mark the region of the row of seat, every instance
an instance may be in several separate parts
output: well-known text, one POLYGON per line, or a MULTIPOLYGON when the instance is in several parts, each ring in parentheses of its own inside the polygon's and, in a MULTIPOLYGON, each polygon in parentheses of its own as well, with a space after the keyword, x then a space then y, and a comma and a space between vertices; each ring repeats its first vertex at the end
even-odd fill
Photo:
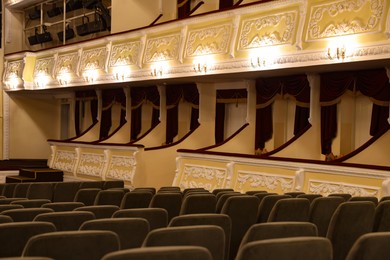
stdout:
MULTIPOLYGON (((194 255, 201 258, 194 258, 190 255, 188 259, 210 259, 221 260, 225 259, 228 245, 226 238, 231 226, 229 215, 215 214, 193 214, 177 217, 166 227, 149 231, 148 221, 141 218, 120 218, 94 219, 83 222, 77 231, 57 231, 58 223, 51 223, 47 221, 38 221, 0 224, 0 257, 13 257, 22 256, 26 257, 39 256, 49 257, 55 259, 155 259, 161 254, 170 257, 162 259, 183 259, 181 253, 181 246, 192 247, 200 247, 204 250, 195 250, 194 255)), ((235 260, 270 259, 314 259, 321 260, 340 259, 355 260, 359 259, 366 260, 387 259, 387 247, 390 237, 390 232, 367 233, 360 235, 346 252, 343 258, 338 258, 332 253, 336 249, 331 238, 318 237, 316 226, 308 222, 271 222, 252 225, 246 233, 239 247, 235 260)))

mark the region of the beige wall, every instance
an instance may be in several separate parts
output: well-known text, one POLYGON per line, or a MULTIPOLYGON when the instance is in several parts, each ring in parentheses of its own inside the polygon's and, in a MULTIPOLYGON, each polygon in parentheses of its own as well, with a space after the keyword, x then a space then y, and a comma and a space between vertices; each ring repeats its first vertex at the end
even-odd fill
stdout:
POLYGON ((59 124, 60 120, 59 101, 52 99, 40 99, 32 98, 27 96, 23 97, 11 95, 9 101, 9 158, 20 158, 47 159, 49 156, 50 149, 46 139, 55 139, 59 138, 59 124))
POLYGON ((23 14, 20 12, 15 12, 11 13, 6 8, 4 11, 4 21, 5 25, 7 25, 3 31, 4 39, 4 47, 5 53, 12 53, 24 49, 25 43, 24 44, 23 27, 23 23, 22 25, 23 18, 23 14))

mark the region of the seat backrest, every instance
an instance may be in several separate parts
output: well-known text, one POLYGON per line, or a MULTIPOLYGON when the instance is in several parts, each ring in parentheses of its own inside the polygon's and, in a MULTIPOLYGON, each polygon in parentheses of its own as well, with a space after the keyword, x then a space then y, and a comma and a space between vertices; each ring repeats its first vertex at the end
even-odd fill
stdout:
POLYGON ((84 203, 80 202, 50 202, 52 203, 47 203, 42 205, 41 207, 44 208, 50 208, 54 210, 55 212, 72 211, 77 208, 85 206, 84 203))
POLYGON ((290 195, 292 198, 296 198, 297 196, 305 194, 305 192, 295 191, 291 191, 293 192, 286 192, 283 194, 287 195, 290 195))
POLYGON ((264 259, 271 260, 311 259, 322 260, 332 260, 332 245, 328 239, 321 237, 295 237, 291 238, 281 238, 261 240, 248 243, 239 250, 236 260, 255 260, 260 259, 259 256, 265 256, 264 259))
POLYGON ((105 181, 104 181, 103 185, 103 189, 105 190, 113 188, 124 188, 124 181, 122 180, 107 180, 105 181))
POLYGON ((39 234, 56 231, 55 227, 53 224, 45 222, 20 222, 16 223, 12 223, 0 224, 0 257, 19 257, 22 255, 23 249, 28 240, 32 237, 39 234))
POLYGON ((8 223, 13 222, 12 218, 8 216, 4 215, 0 215, 0 224, 4 223, 8 223))
POLYGON ((5 183, 3 189, 3 191, 1 195, 2 195, 8 198, 12 198, 14 193, 15 188, 18 183, 5 183))
POLYGON ((112 205, 95 205, 91 206, 86 206, 75 208, 74 211, 85 211, 92 212, 95 216, 96 219, 109 218, 111 218, 114 213, 120 209, 118 206, 112 205))
POLYGON ((211 213, 215 213, 216 211, 216 203, 217 203, 215 194, 210 193, 206 194, 208 193, 203 194, 199 193, 190 193, 183 199, 181 207, 180 214, 178 215, 190 214, 211 213))
POLYGON ((326 236, 329 224, 332 217, 335 211, 340 204, 344 202, 344 200, 342 197, 338 197, 320 197, 313 200, 310 206, 309 217, 309 222, 313 223, 317 226, 318 230, 318 235, 322 237, 326 236))
POLYGON ((220 213, 227 199, 233 196, 240 196, 244 195, 238 192, 233 192, 229 191, 227 192, 222 192, 218 193, 216 197, 217 201, 216 208, 216 213, 220 213))
POLYGON ((102 189, 104 184, 104 181, 82 181, 81 183, 80 181, 79 189, 92 188, 102 189))
POLYGON ((158 192, 165 191, 163 192, 168 191, 181 192, 181 190, 179 186, 163 186, 159 188, 157 192, 158 192))
POLYGON ((54 183, 31 183, 27 191, 27 198, 30 199, 44 199, 52 201, 53 197, 54 183))
POLYGON ((138 187, 134 189, 133 192, 143 191, 147 191, 152 192, 153 195, 156 194, 156 188, 152 187, 138 187))
POLYGON ((0 204, 0 213, 6 210, 12 209, 25 208, 22 205, 16 204, 0 204))
POLYGON ((348 200, 351 201, 370 201, 374 203, 376 207, 377 204, 378 206, 378 198, 373 196, 353 196, 348 200))
POLYGON ((386 200, 381 202, 377 205, 377 206, 375 210, 373 229, 374 232, 389 232, 390 230, 390 200, 386 200))
POLYGON ((346 260, 377 260, 388 259, 388 255, 390 242, 390 232, 374 232, 372 233, 368 233, 363 235, 359 237, 350 250, 347 255, 346 260))
POLYGON ((229 250, 230 246, 231 232, 232 226, 230 217, 225 214, 213 213, 211 214, 195 214, 181 215, 176 217, 172 219, 168 226, 171 227, 183 226, 204 225, 213 225, 220 226, 224 230, 225 238, 225 259, 228 259, 229 250))
POLYGON ((95 230, 93 231, 87 230, 89 231, 67 231, 47 233, 34 236, 27 243, 24 249, 23 254, 24 257, 39 256, 49 257, 58 260, 86 260, 84 259, 98 260, 108 253, 119 250, 119 238, 114 232, 110 231, 95 230))
POLYGON ((244 245, 250 242, 261 240, 279 238, 295 237, 304 236, 318 236, 317 227, 313 223, 307 222, 270 222, 266 223, 258 223, 251 226, 246 233, 241 242, 240 248, 244 245))
POLYGON ((344 201, 348 201, 352 196, 351 194, 345 193, 332 193, 327 196, 331 197, 335 196, 344 198, 344 201))
POLYGON ((200 260, 198 259, 207 260, 212 260, 212 257, 210 253, 206 248, 198 246, 165 246, 159 247, 151 247, 137 248, 119 251, 110 253, 104 256, 102 260, 148 260, 155 259, 184 260, 200 260))
POLYGON ((42 206, 43 204, 50 203, 51 201, 47 199, 26 199, 24 200, 17 200, 10 203, 10 204, 17 205, 21 205, 25 208, 38 208, 42 206))
POLYGON ((27 192, 29 188, 30 184, 31 183, 18 183, 15 187, 14 192, 12 197, 17 198, 27 198, 27 192))
POLYGON ((232 224, 232 228, 230 246, 229 255, 229 259, 234 259, 242 239, 249 227, 256 223, 257 215, 259 204, 259 200, 256 196, 248 195, 242 195, 240 196, 233 196, 227 199, 221 211, 221 213, 229 216, 231 220, 232 224))
POLYGON ((225 235, 223 230, 221 227, 213 225, 200 225, 198 226, 189 226, 175 227, 163 228, 150 231, 145 240, 142 247, 167 246, 173 246, 188 245, 203 246, 209 250, 214 260, 224 260, 225 244, 225 235))
POLYGON ((212 192, 215 196, 216 195, 221 192, 225 192, 229 191, 229 192, 231 191, 232 192, 235 190, 231 188, 216 188, 218 189, 213 189, 212 192))
POLYGON ((156 208, 162 208, 168 211, 168 223, 174 217, 179 215, 181 207, 182 201, 182 195, 179 193, 156 193, 153 197, 150 203, 149 207, 156 208))
POLYGON ((18 209, 14 209, 6 210, 1 213, 0 214, 5 215, 6 215, 12 218, 14 222, 18 222, 31 221, 38 215, 44 213, 48 213, 55 212, 51 209, 47 208, 20 208, 18 209))
POLYGON ((96 218, 92 212, 82 211, 69 211, 67 212, 55 212, 40 214, 35 217, 33 221, 44 221, 53 223, 56 227, 57 231, 69 231, 78 230, 82 224, 86 221, 91 220, 96 218))
POLYGON ((85 222, 81 225, 80 230, 109 230, 114 232, 118 235, 120 242, 120 249, 127 249, 141 247, 143 242, 147 235, 149 231, 149 225, 148 221, 142 218, 108 218, 104 219, 89 220, 85 222))
POLYGON ((82 188, 84 189, 79 189, 75 195, 74 200, 76 202, 82 202, 83 204, 87 206, 94 205, 95 199, 97 195, 101 190, 102 189, 96 188, 82 188))
POLYGON ((259 204, 257 220, 257 223, 262 223, 267 222, 270 214, 273 208, 277 201, 282 199, 293 198, 289 195, 270 195, 262 198, 261 202, 259 204))
POLYGON ((310 204, 309 200, 304 198, 289 198, 283 199, 277 201, 274 206, 269 215, 268 222, 289 221, 301 221, 305 222, 309 220, 309 216, 310 204))
POLYGON ((356 201, 352 202, 344 202, 340 204, 334 213, 328 228, 327 237, 331 242, 333 247, 333 260, 341 260, 345 258, 355 241, 362 235, 373 231, 372 230, 374 221, 375 207, 374 203, 363 201, 356 201))
POLYGON ((150 230, 153 230, 159 228, 167 227, 168 223, 168 214, 166 210, 161 208, 138 208, 134 209, 122 209, 115 212, 112 217, 115 218, 142 218, 146 219, 149 223, 150 230))
POLYGON ((304 193, 306 194, 301 194, 296 197, 299 198, 305 198, 309 200, 310 202, 311 203, 315 198, 324 197, 320 194, 310 194, 304 193))
POLYGON ((73 202, 76 194, 79 189, 80 183, 81 182, 59 182, 54 185, 53 196, 52 202, 73 202))
POLYGON ((135 192, 129 192, 125 194, 124 195, 121 202, 120 208, 122 209, 141 208, 145 208, 149 207, 150 202, 153 196, 153 193, 149 191, 139 191, 135 192))
POLYGON ((119 207, 121 204, 122 199, 125 193, 123 190, 117 190, 114 189, 110 190, 102 190, 97 193, 94 203, 94 205, 114 205, 119 207))

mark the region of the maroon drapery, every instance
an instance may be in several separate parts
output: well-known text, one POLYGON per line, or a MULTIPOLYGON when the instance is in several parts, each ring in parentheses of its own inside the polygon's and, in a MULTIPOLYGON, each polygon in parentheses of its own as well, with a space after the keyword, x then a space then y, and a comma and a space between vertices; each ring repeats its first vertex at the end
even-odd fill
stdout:
POLYGON ((199 118, 199 95, 198 90, 196 84, 190 84, 183 88, 183 97, 185 101, 191 104, 192 104, 191 112, 191 116, 190 129, 191 130, 195 129, 199 124, 198 120, 199 118))
POLYGON ((382 129, 388 126, 387 118, 389 117, 388 105, 390 94, 390 85, 385 69, 376 69, 372 70, 367 70, 351 72, 338 72, 321 74, 320 100, 321 104, 321 134, 322 154, 327 154, 331 153, 331 145, 333 140, 337 133, 337 104, 340 97, 344 94, 346 90, 352 90, 360 91, 362 94, 371 98, 373 103, 370 131, 370 135, 374 136, 382 129))
POLYGON ((223 9, 227 9, 228 8, 233 7, 234 3, 234 1, 232 0, 219 0, 219 10, 223 9))
POLYGON ((177 0, 177 18, 180 19, 188 17, 190 13, 191 9, 191 0, 177 0))
POLYGON ((230 89, 226 90, 217 90, 216 95, 216 106, 215 129, 215 142, 216 144, 220 143, 224 141, 224 135, 225 115, 225 104, 228 103, 236 103, 241 102, 244 98, 246 101, 247 97, 247 90, 245 89, 230 89))
POLYGON ((256 110, 256 126, 255 145, 255 149, 264 149, 265 145, 265 142, 272 138, 273 132, 272 108, 273 104, 273 100, 277 94, 282 95, 288 94, 296 99, 296 105, 294 127, 294 136, 306 128, 309 123, 308 120, 310 112, 309 108, 310 102, 310 86, 308 81, 306 75, 295 75, 297 76, 292 76, 262 79, 256 79, 256 88, 257 94, 256 98, 258 107, 256 110))
POLYGON ((143 87, 133 87, 130 89, 131 103, 131 131, 130 135, 131 137, 131 141, 136 140, 141 131, 142 127, 142 104, 145 100, 146 94, 143 87))
POLYGON ((76 136, 80 135, 81 134, 80 123, 80 110, 83 111, 83 116, 84 114, 85 102, 89 100, 90 100, 90 104, 91 112, 92 122, 95 123, 97 122, 98 104, 96 92, 93 90, 88 90, 86 91, 76 91, 75 94, 76 101, 75 104, 75 128, 76 136))
POLYGON ((157 86, 150 86, 152 87, 147 87, 145 88, 145 92, 146 100, 152 103, 153 104, 152 119, 151 126, 152 128, 159 124, 160 120, 159 121, 160 113, 160 97, 159 92, 157 86))
POLYGON ((120 103, 121 105, 120 125, 122 125, 126 122, 125 118, 126 114, 126 97, 124 92, 122 88, 117 89, 108 89, 102 91, 102 107, 103 107, 102 111, 100 128, 100 132, 99 139, 103 139, 108 137, 112 124, 112 106, 116 103, 120 103))

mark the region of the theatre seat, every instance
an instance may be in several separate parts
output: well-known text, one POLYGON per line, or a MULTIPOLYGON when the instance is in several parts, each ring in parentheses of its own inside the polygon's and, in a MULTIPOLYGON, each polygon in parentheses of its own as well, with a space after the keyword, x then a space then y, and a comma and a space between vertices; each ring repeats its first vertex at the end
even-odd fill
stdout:
POLYGON ((48 208, 20 208, 18 209, 14 209, 6 210, 1 213, 2 215, 6 215, 12 218, 14 222, 32 221, 37 215, 45 213, 49 213, 53 212, 53 210, 48 208))
POLYGON ((115 218, 142 218, 146 219, 149 223, 150 230, 153 230, 159 228, 167 227, 168 223, 168 214, 166 210, 161 208, 138 208, 136 209, 125 209, 119 210, 114 213, 112 217, 115 218))
POLYGON ((346 260, 386 260, 389 258, 390 232, 376 232, 374 233, 370 233, 362 235, 358 239, 353 245, 346 258, 346 260))
POLYGON ((129 192, 125 194, 124 195, 122 199, 120 207, 121 209, 142 208, 148 208, 153 196, 153 193, 149 191, 139 191, 135 192, 129 192))
POLYGON ((69 211, 67 212, 56 212, 46 213, 38 215, 34 218, 34 221, 44 221, 53 223, 56 227, 57 231, 69 231, 78 230, 82 224, 86 221, 90 220, 95 219, 95 215, 91 212, 83 211, 69 211))
POLYGON ((24 249, 23 254, 24 257, 39 256, 49 257, 58 260, 100 260, 105 255, 111 252, 119 250, 120 246, 118 237, 113 231, 107 231, 95 230, 93 231, 66 231, 47 233, 35 236, 28 241, 24 249))
POLYGON ((282 199, 277 201, 272 209, 268 218, 268 222, 289 221, 297 221, 308 222, 309 218, 310 203, 308 199, 302 198, 288 198, 286 199, 282 199))
POLYGON ((92 212, 95 216, 96 219, 109 218, 111 218, 114 213, 119 210, 119 207, 115 205, 95 205, 91 206, 85 206, 74 209, 74 211, 85 211, 92 212))

